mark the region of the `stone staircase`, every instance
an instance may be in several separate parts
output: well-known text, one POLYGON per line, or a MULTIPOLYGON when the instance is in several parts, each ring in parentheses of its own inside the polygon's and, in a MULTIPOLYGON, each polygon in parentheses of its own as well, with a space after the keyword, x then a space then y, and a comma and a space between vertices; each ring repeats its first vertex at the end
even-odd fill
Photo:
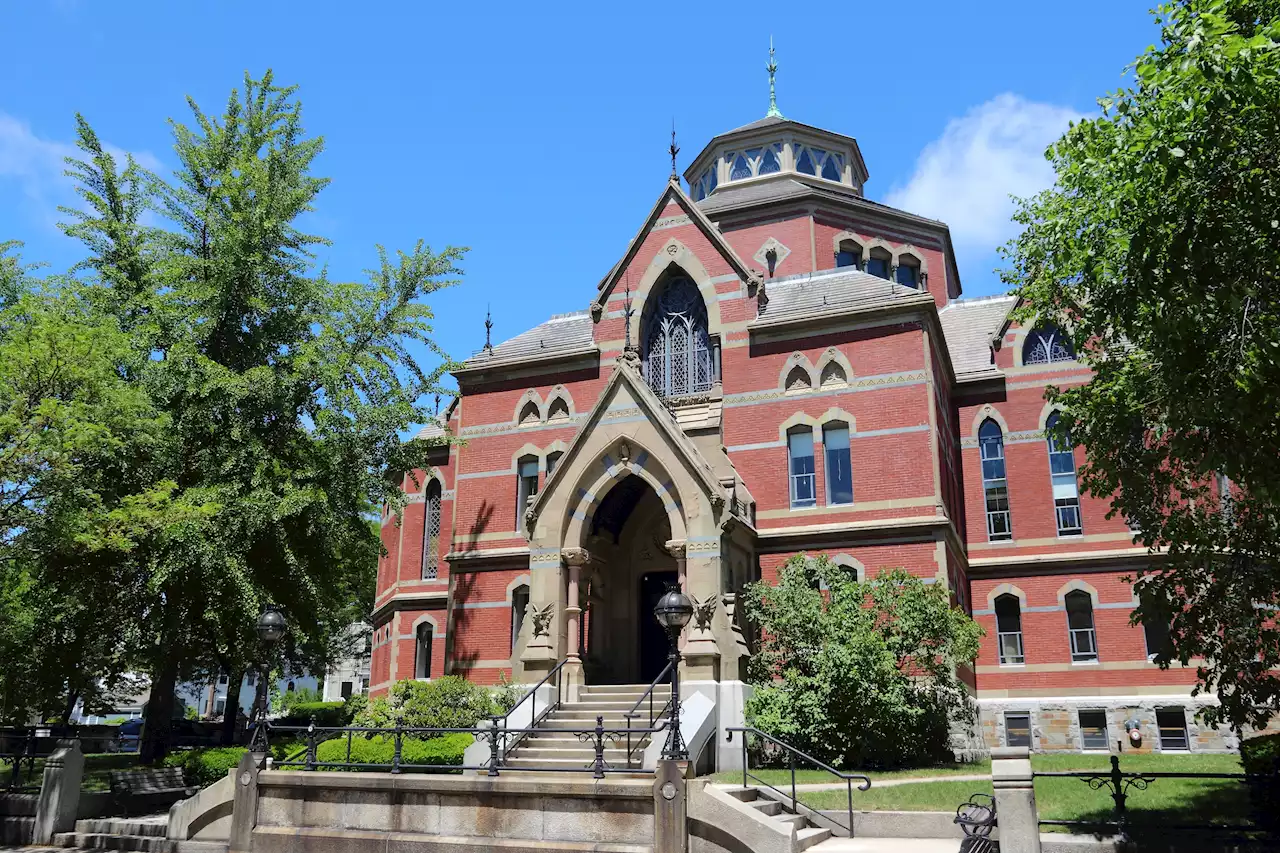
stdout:
POLYGON ((226 853, 228 846, 227 842, 186 840, 178 841, 167 838, 168 820, 167 814, 134 818, 104 818, 76 820, 74 832, 55 834, 53 842, 56 847, 96 850, 127 851, 134 853, 226 853))
POLYGON ((795 851, 803 851, 832 837, 831 829, 815 827, 806 816, 787 811, 779 800, 773 799, 756 787, 724 789, 725 793, 777 821, 795 827, 796 833, 795 851))
MULTIPOLYGON (((582 686, 578 702, 563 703, 537 726, 537 732, 530 735, 507 755, 503 766, 516 770, 523 768, 550 767, 591 771, 595 756, 593 742, 579 739, 578 732, 594 729, 598 717, 603 717, 603 725, 607 730, 624 729, 628 726, 624 714, 632 708, 649 687, 645 685, 602 685, 582 686)), ((620 768, 627 766, 627 744, 625 739, 610 738, 605 741, 604 760, 609 767, 620 768)), ((633 736, 631 743, 633 763, 638 769, 643 750, 652 736, 646 734, 633 736)), ((670 701, 670 685, 654 687, 653 704, 655 715, 670 701)), ((648 728, 649 703, 647 699, 639 711, 644 715, 631 722, 635 728, 648 728)))

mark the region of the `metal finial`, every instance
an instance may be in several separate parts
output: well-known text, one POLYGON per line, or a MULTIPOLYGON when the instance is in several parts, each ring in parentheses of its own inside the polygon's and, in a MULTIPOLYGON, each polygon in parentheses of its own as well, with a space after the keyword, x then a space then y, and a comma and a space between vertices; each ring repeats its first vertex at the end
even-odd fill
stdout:
POLYGON ((489 308, 487 305, 485 327, 486 331, 486 340, 484 348, 485 351, 491 353, 493 348, 491 342, 491 330, 493 326, 491 318, 491 313, 489 308))
POLYGON ((434 395, 435 414, 438 418, 439 412, 440 400, 440 396, 438 393, 434 395))
POLYGON ((671 179, 677 179, 677 156, 680 150, 676 143, 676 137, 675 122, 673 117, 672 121, 671 142, 669 148, 669 152, 671 159, 671 179))
POLYGON ((776 100, 775 77, 778 67, 774 58, 774 53, 773 40, 770 36, 769 63, 766 68, 769 74, 770 98, 770 105, 767 113, 767 117, 771 117, 784 118, 777 106, 776 100))

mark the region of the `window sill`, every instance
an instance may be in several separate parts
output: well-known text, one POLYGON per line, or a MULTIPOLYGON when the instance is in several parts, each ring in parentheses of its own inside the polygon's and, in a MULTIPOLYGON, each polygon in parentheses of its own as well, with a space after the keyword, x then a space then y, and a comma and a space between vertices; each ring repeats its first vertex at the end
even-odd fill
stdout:
POLYGON ((1100 664, 1100 660, 1096 659, 1091 660, 1073 661, 1071 663, 1072 666, 1096 666, 1100 664))
POLYGON ((1005 669, 1025 669, 1027 663, 1003 663, 1003 662, 999 664, 1000 668, 1005 669))
POLYGON ((1076 539, 1084 537, 1083 530, 1079 531, 1066 533, 1059 532, 1057 536, 1060 539, 1076 539))

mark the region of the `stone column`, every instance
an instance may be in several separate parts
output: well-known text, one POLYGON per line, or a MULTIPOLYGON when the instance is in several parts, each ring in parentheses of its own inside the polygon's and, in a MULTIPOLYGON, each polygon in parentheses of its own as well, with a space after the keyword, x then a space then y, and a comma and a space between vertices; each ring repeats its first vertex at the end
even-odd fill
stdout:
POLYGON ((676 561, 679 586, 682 591, 689 595, 687 573, 686 540, 673 540, 666 541, 664 547, 676 561))
POLYGON ((581 571, 590 559, 590 554, 586 549, 578 547, 564 548, 561 553, 568 568, 565 614, 566 647, 566 662, 563 670, 568 702, 577 702, 585 679, 585 673, 581 660, 579 643, 581 613, 579 584, 581 579, 581 571))
POLYGON ((654 795, 654 853, 686 853, 688 848, 687 791, 685 779, 688 763, 668 760, 659 760, 655 770, 654 795))
POLYGON ((63 742, 46 761, 34 821, 31 843, 35 845, 51 845, 55 833, 74 831, 79 803, 84 764, 84 758, 77 741, 63 742))
POLYGON ((258 805, 258 791, 257 776, 266 756, 251 751, 244 754, 235 770, 234 792, 232 802, 232 819, 229 834, 229 853, 249 853, 252 848, 252 834, 256 824, 258 805))
POLYGON ((992 773, 1000 849, 1004 853, 1040 853, 1041 847, 1038 818, 1029 752, 1027 747, 997 747, 992 749, 992 773))

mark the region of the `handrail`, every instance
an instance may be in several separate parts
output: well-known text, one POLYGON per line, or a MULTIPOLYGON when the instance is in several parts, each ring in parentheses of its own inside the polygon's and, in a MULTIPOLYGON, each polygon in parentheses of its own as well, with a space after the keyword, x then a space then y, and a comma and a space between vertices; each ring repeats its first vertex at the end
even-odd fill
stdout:
POLYGON ((817 810, 804 805, 806 816, 830 822, 847 831, 851 838, 853 833, 853 804, 852 793, 854 780, 860 780, 859 791, 867 791, 871 786, 871 779, 863 774, 848 773, 838 770, 768 734, 752 727, 726 727, 726 740, 731 741, 734 732, 742 733, 743 788, 748 787, 748 778, 776 792, 784 797, 789 797, 786 792, 750 773, 747 734, 756 735, 782 748, 787 754, 790 773, 790 799, 792 811, 799 812, 801 806, 797 797, 795 766, 797 757, 846 782, 847 792, 847 824, 843 825, 817 810))
MULTIPOLYGON (((631 709, 623 714, 627 722, 628 731, 630 731, 632 719, 640 716, 639 709, 641 705, 647 698, 649 705, 649 714, 648 727, 652 728, 655 720, 653 708, 653 692, 666 676, 669 680, 675 661, 669 661, 653 680, 631 709)), ((628 763, 630 763, 633 750, 630 737, 628 735, 627 744, 627 753, 628 763)), ((669 698, 659 710, 660 715, 672 702, 669 698)))
MULTIPOLYGON (((531 704, 530 722, 529 727, 534 728, 561 704, 563 688, 561 673, 569 658, 565 658, 556 663, 539 682, 534 685, 507 713, 495 719, 500 719, 504 730, 513 731, 509 725, 509 718, 512 713, 523 705, 527 699, 531 704), (548 683, 554 675, 556 679, 556 696, 539 715, 536 706, 538 689, 548 683)), ((527 737, 527 733, 522 733, 509 743, 504 742, 502 752, 504 756, 527 737)))

